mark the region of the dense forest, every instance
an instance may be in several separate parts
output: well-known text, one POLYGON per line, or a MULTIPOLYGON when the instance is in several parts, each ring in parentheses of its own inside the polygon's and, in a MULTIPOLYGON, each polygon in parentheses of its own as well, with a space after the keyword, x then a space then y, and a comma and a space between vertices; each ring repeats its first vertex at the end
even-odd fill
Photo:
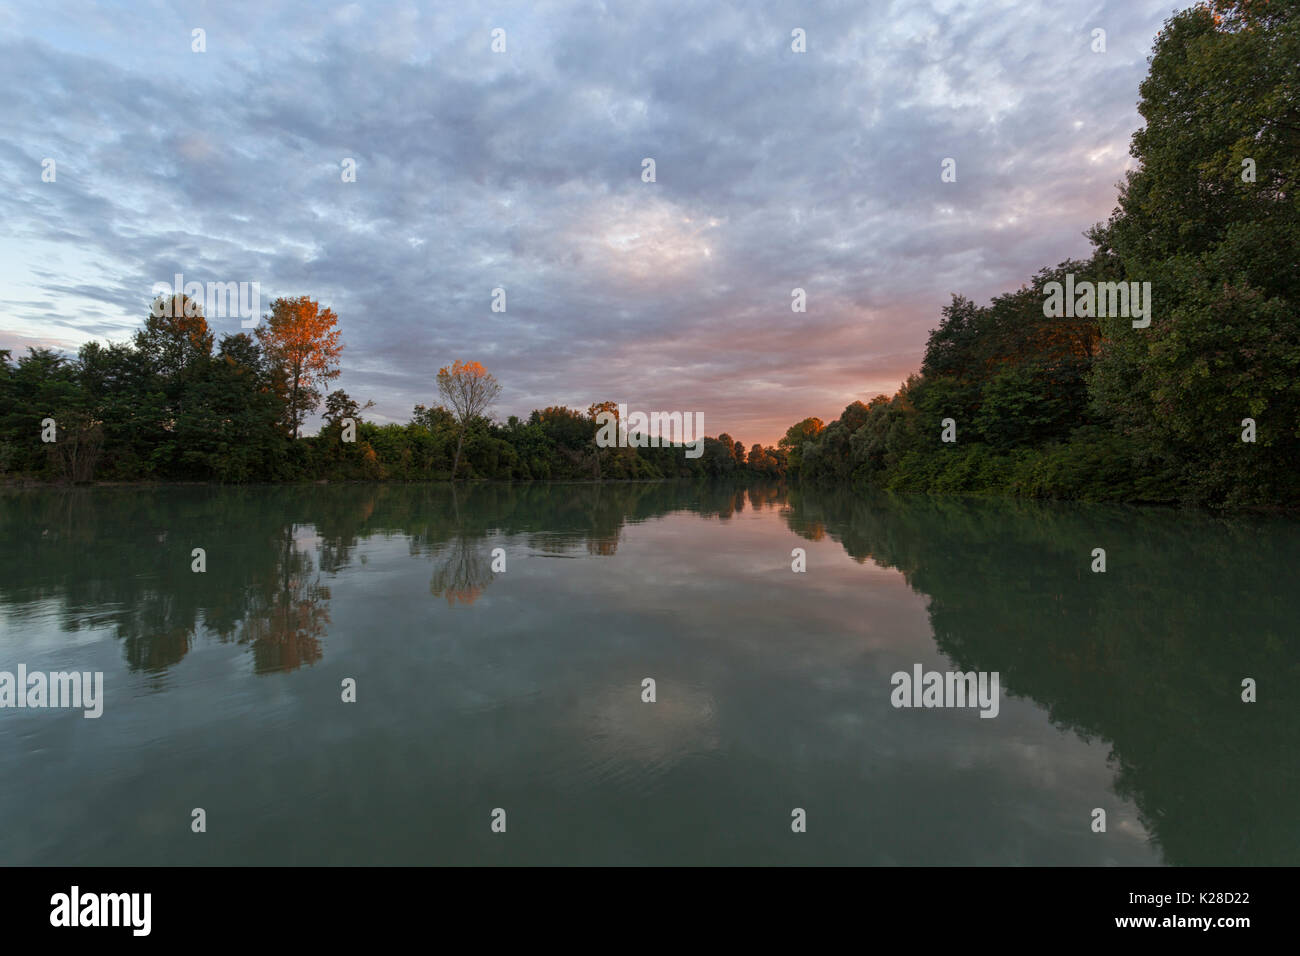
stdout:
POLYGON ((1127 174, 1110 220, 1089 230, 1093 254, 1043 269, 1025 285, 982 306, 955 294, 929 338, 920 369, 894 395, 853 402, 830 424, 809 417, 792 426, 776 447, 745 446, 726 434, 706 439, 701 457, 687 457, 682 447, 607 448, 597 445, 598 415, 614 403, 545 408, 498 423, 488 416, 497 383, 478 363, 458 363, 438 374, 438 401, 414 407, 409 423, 381 425, 363 420, 366 409, 342 391, 325 392, 343 353, 335 314, 309 298, 278 299, 254 334, 225 335, 217 344, 198 303, 181 297, 156 301, 132 344, 86 344, 74 360, 40 348, 17 360, 0 350, 0 474, 64 480, 214 480, 642 479, 735 476, 852 482, 899 491, 1186 503, 1232 507, 1300 504, 1300 99, 1300 16, 1295 5, 1237 0, 1197 6, 1172 17, 1158 36, 1138 105, 1146 124, 1132 139, 1136 167, 1127 174), (1124 283, 1123 291, 1147 289, 1141 323, 1118 296, 1093 296, 1091 284, 1124 283), (1062 311, 1045 307, 1058 290, 1088 289, 1062 311), (301 436, 302 424, 318 410, 324 419, 318 435, 301 436))
POLYGON ((1228 507, 1300 504, 1300 190, 1300 16, 1294 3, 1236 2, 1194 7, 1171 18, 1157 38, 1138 107, 1147 125, 1133 136, 1131 152, 1138 162, 1121 186, 1118 206, 1108 221, 1091 229, 1092 257, 1043 269, 1027 285, 981 306, 955 295, 930 336, 921 368, 893 395, 851 404, 829 425, 811 417, 792 426, 782 440, 793 476, 857 481, 894 490, 1081 499, 1192 503, 1228 507), (1049 282, 1150 282, 1148 325, 1124 316, 1097 316, 1099 299, 1070 318, 1045 316, 1049 282))

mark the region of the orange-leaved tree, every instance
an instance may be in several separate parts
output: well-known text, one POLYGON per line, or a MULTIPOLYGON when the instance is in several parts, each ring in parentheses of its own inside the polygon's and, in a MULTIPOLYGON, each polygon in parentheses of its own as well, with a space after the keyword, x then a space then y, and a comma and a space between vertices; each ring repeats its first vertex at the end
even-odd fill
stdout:
POLYGON ((270 313, 256 332, 268 362, 282 377, 286 395, 286 417, 295 441, 305 417, 319 405, 322 396, 318 386, 340 375, 338 362, 343 350, 335 312, 306 296, 293 298, 277 298, 272 304, 270 313))

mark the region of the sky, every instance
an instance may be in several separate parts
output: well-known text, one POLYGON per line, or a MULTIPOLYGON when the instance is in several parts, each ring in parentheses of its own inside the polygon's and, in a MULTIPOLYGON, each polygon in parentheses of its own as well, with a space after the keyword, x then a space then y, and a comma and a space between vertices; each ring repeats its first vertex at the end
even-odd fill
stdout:
MULTIPOLYGON (((892 392, 919 365, 927 336, 954 292, 979 301, 1019 288, 1040 268, 1089 254, 1085 230, 1110 216, 1141 118, 1135 107, 1155 33, 1178 6, 1148 0, 969 2, 782 2, 264 3, 5 2, 0 11, 0 349, 50 346, 72 352, 88 340, 126 341, 143 322, 156 282, 258 282, 263 313, 275 297, 308 295, 337 312, 345 348, 336 387, 374 405, 370 420, 406 422, 415 403, 436 404, 436 371, 458 359, 481 362, 503 385, 495 418, 553 405, 624 402, 630 410, 703 412, 706 433, 773 445, 791 424, 812 414, 830 422, 852 401, 892 392), (805 290, 806 312, 792 311, 793 289, 805 290), (942 181, 943 160, 955 160, 955 182, 942 181), (493 311, 494 289, 504 289, 505 312, 493 311), (644 159, 654 159, 654 182, 645 182, 644 159)), ((239 316, 209 318, 216 335, 242 331, 239 316)))

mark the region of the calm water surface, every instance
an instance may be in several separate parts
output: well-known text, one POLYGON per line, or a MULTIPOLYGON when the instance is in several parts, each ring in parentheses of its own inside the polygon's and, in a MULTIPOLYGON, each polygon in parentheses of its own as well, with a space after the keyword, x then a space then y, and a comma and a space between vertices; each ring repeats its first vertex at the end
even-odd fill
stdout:
POLYGON ((105 711, 97 721, 70 710, 0 709, 0 864, 854 863, 871 864, 1300 864, 1300 522, 1119 508, 853 495, 840 491, 676 485, 531 485, 25 490, 0 496, 0 669, 103 671, 105 711), (890 674, 928 669, 999 671, 1003 696, 995 720, 970 709, 894 709, 890 674), (1258 703, 1241 702, 1241 680, 1258 681, 1258 703), (791 573, 792 548, 807 550, 807 573, 791 573), (1089 572, 1095 547, 1107 549, 1107 573, 1089 572), (792 808, 807 811, 807 833, 791 833, 792 808), (190 832, 194 807, 207 811, 207 833, 190 832), (190 571, 194 547, 206 549, 207 572, 190 571), (1094 807, 1107 811, 1107 832, 1091 832, 1094 807), (356 680, 357 702, 341 702, 343 679, 356 680), (490 831, 494 808, 506 810, 506 833, 490 831), (642 702, 642 679, 655 679, 657 701, 642 702), (507 570, 491 569, 499 547, 507 570))

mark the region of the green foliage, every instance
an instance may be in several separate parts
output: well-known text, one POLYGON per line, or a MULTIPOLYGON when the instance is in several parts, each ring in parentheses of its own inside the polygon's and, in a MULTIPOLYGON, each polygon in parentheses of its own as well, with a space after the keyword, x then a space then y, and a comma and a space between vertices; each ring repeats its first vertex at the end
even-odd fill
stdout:
POLYGON ((805 479, 853 479, 893 490, 1107 500, 1186 502, 1229 507, 1300 504, 1300 211, 1300 7, 1243 1, 1197 6, 1171 17, 1157 38, 1139 108, 1147 123, 1132 139, 1139 166, 1128 175, 1109 223, 1092 229, 1093 257, 1042 270, 1021 290, 995 297, 986 307, 955 295, 929 338, 921 370, 891 399, 874 399, 862 419, 847 414, 823 430, 792 426, 790 473, 805 479), (1134 329, 1131 316, 1067 318, 1044 315, 1045 286, 1071 274, 1079 281, 1151 283, 1151 323, 1134 329), (945 418, 957 422, 957 443, 939 440, 945 418), (1255 441, 1241 440, 1247 418, 1255 422, 1255 441))
POLYGON ((1175 461, 1183 497, 1194 501, 1230 505, 1293 502, 1300 494, 1300 326, 1295 319, 1300 300, 1300 101, 1300 14, 1294 4, 1227 3, 1190 9, 1170 19, 1158 37, 1139 107, 1147 125, 1134 135, 1132 151, 1141 164, 1127 176, 1111 221, 1093 231, 1094 242, 1113 253, 1133 280, 1151 281, 1156 309, 1150 328, 1133 329, 1120 319, 1102 322, 1107 342, 1091 383, 1096 407, 1153 453, 1175 461), (1257 441, 1254 445, 1239 440, 1243 418, 1257 420, 1257 441), (1254 182, 1243 173, 1246 159, 1254 161, 1254 182))
POLYGON ((281 369, 267 360, 261 341, 246 334, 224 336, 215 353, 200 310, 194 305, 187 316, 179 306, 176 318, 151 315, 133 345, 89 343, 73 361, 51 350, 37 349, 15 362, 0 350, 0 475, 55 480, 174 480, 234 483, 269 481, 416 481, 449 480, 459 453, 458 478, 527 481, 557 479, 644 480, 730 476, 780 478, 785 472, 786 451, 754 445, 751 464, 742 444, 726 435, 705 439, 703 457, 688 458, 684 447, 598 448, 596 412, 613 403, 593 404, 587 413, 560 406, 533 411, 525 422, 512 415, 503 425, 475 415, 464 423, 445 407, 416 405, 407 424, 379 424, 363 420, 372 403, 360 404, 340 389, 326 396, 319 434, 292 440, 296 420, 281 369), (57 442, 42 442, 42 421, 56 419, 57 442))

